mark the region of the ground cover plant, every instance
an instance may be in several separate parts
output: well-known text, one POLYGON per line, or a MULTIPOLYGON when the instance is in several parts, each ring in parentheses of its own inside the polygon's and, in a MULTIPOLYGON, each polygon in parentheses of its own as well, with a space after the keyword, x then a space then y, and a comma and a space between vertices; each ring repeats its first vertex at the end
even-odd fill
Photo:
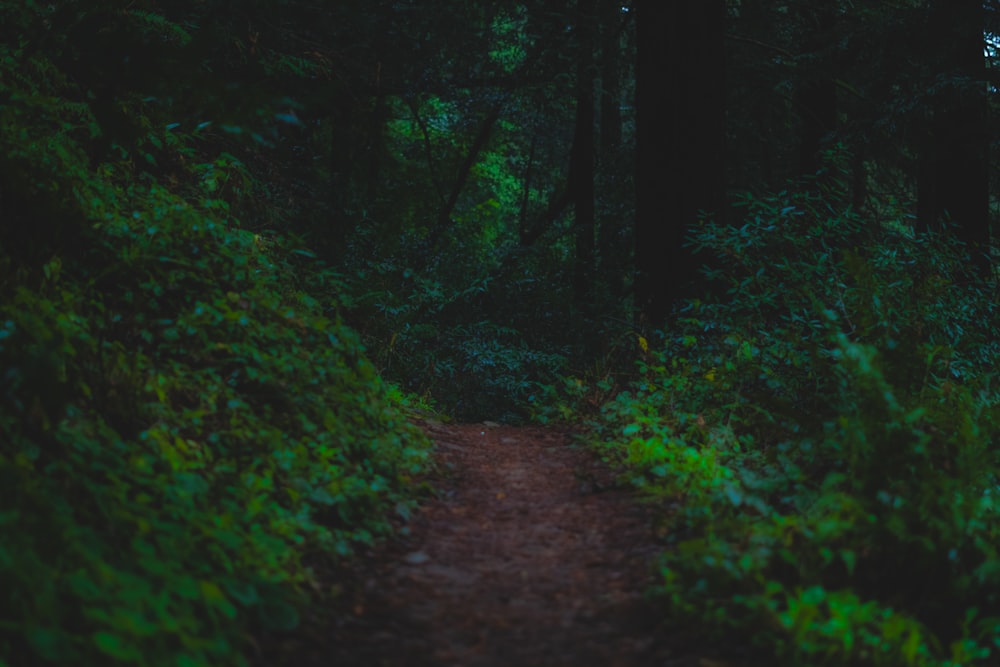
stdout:
POLYGON ((987 664, 1000 648, 1000 596, 997 543, 1000 526, 997 446, 1000 406, 996 374, 998 351, 997 308, 963 246, 940 232, 915 232, 905 218, 880 227, 851 211, 833 189, 820 193, 803 188, 761 197, 746 196, 741 225, 700 222, 690 238, 712 265, 716 296, 686 303, 672 327, 655 342, 640 339, 639 380, 603 408, 594 437, 595 445, 628 467, 628 478, 662 509, 667 542, 659 590, 674 622, 721 637, 740 637, 787 664, 940 665, 987 664))
MULTIPOLYGON (((338 279, 288 235, 248 232, 233 213, 252 194, 252 176, 240 161, 198 130, 169 127, 149 103, 128 95, 116 100, 141 130, 135 137, 108 137, 85 90, 60 65, 67 53, 39 52, 6 41, 0 48, 0 212, 0 556, 0 665, 83 664, 215 666, 245 664, 255 638, 293 628, 305 603, 332 595, 316 574, 389 530, 389 521, 412 503, 413 479, 427 464, 426 440, 408 424, 363 351, 359 338, 338 317, 338 279)), ((4 29, 36 30, 39 7, 4 13, 4 29)), ((139 13, 122 19, 139 31, 153 18, 139 13)))

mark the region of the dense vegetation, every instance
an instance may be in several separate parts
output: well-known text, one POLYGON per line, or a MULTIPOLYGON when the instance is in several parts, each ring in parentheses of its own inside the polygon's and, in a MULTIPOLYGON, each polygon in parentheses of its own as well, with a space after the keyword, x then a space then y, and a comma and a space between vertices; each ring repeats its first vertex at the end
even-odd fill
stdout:
MULTIPOLYGON (((110 141, 87 88, 69 70, 76 55, 69 36, 39 28, 52 8, 5 4, 3 29, 26 38, 5 41, 0 56, 2 210, 0 300, 0 487, 0 663, 18 667, 34 664, 220 665, 237 663, 253 635, 295 627, 299 606, 319 583, 314 570, 385 533, 395 512, 407 512, 410 480, 426 466, 426 442, 408 425, 353 332, 339 320, 339 280, 289 237, 247 229, 233 213, 252 194, 253 176, 208 129, 165 124, 153 101, 123 92, 112 103, 127 113, 136 135, 110 141), (49 35, 45 50, 26 36, 49 35)), ((166 41, 188 39, 186 32, 155 15, 133 12, 116 16, 121 31, 166 41)))
POLYGON ((321 573, 370 545, 408 514, 430 462, 428 443, 407 417, 432 406, 459 419, 574 419, 588 424, 588 441, 657 507, 665 543, 658 599, 666 620, 780 664, 993 665, 1000 647, 998 340, 991 205, 996 6, 976 0, 912 0, 868 3, 764 0, 578 0, 559 10, 540 0, 344 2, 178 0, 31 2, 0 0, 0 637, 0 667, 44 664, 244 665, 257 639, 295 627, 302 609, 337 593, 321 573))
POLYGON ((880 228, 844 208, 829 205, 833 193, 817 198, 789 192, 747 201, 750 222, 739 229, 706 222, 694 233, 694 241, 730 267, 719 274, 720 296, 688 303, 673 329, 656 345, 641 340, 640 378, 605 406, 594 432, 594 444, 628 468, 627 477, 661 508, 669 545, 662 562, 662 589, 673 621, 732 640, 735 634, 791 664, 970 665, 994 656, 1000 634, 998 455, 995 444, 1000 426, 1000 401, 994 376, 1000 349, 994 301, 971 267, 966 249, 944 235, 891 225, 880 228))

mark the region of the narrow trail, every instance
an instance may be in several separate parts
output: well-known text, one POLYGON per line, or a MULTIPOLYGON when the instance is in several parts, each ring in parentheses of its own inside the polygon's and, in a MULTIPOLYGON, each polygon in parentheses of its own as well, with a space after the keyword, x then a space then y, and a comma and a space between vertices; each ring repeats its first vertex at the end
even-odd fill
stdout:
POLYGON ((322 643, 327 645, 305 664, 378 667, 640 667, 655 666, 686 667, 699 664, 688 656, 674 655, 665 644, 656 611, 643 598, 657 550, 646 511, 627 490, 614 487, 610 473, 588 453, 569 446, 565 433, 552 430, 479 424, 451 426, 432 423, 426 426, 436 445, 439 459, 451 473, 438 485, 439 497, 424 504, 409 521, 409 535, 398 539, 357 574, 349 613, 343 614, 322 643))

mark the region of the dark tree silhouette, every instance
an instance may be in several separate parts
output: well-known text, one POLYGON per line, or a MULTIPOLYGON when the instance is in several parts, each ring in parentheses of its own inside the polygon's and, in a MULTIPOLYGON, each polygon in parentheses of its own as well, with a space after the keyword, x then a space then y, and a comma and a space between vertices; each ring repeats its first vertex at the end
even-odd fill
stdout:
POLYGON ((976 260, 985 266, 988 259, 989 225, 988 203, 989 193, 988 165, 989 129, 986 91, 983 28, 986 18, 981 0, 935 0, 930 5, 927 35, 932 42, 927 49, 931 74, 927 87, 934 92, 930 98, 929 118, 920 151, 918 183, 918 221, 923 228, 934 228, 945 214, 957 223, 959 236, 968 244, 976 260))
POLYGON ((835 4, 824 3, 816 7, 805 5, 800 9, 800 17, 803 24, 804 34, 802 38, 800 59, 805 61, 806 75, 798 82, 796 92, 796 106, 800 118, 799 141, 799 170, 804 175, 814 175, 820 168, 820 157, 824 142, 836 128, 837 118, 837 97, 834 79, 829 74, 830 64, 822 61, 823 51, 829 48, 828 40, 835 37, 832 30, 835 19, 835 4))
POLYGON ((725 71, 724 37, 726 12, 725 0, 685 0, 675 3, 644 0, 637 3, 636 123, 637 131, 635 259, 636 277, 636 307, 653 325, 662 322, 677 299, 691 294, 698 281, 697 262, 684 243, 686 231, 703 212, 720 214, 724 211, 725 71))
POLYGON ((578 312, 585 313, 593 302, 595 261, 595 221, 594 146, 595 112, 594 85, 595 5, 594 0, 577 0, 576 28, 578 43, 576 87, 576 110, 573 142, 570 160, 570 185, 574 208, 575 259, 573 274, 573 293, 578 312))

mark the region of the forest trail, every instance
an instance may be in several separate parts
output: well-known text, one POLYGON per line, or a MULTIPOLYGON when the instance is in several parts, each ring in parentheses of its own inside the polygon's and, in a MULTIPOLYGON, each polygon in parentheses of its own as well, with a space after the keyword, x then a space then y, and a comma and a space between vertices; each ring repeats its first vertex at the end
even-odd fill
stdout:
POLYGON ((454 426, 432 423, 425 426, 436 444, 438 459, 449 474, 437 483, 437 497, 424 503, 409 522, 409 533, 381 551, 354 578, 355 589, 345 611, 321 642, 313 640, 314 657, 294 664, 382 667, 591 667, 687 666, 698 663, 670 653, 663 643, 656 613, 643 598, 657 550, 646 511, 628 490, 614 487, 612 474, 588 452, 569 446, 566 433, 549 429, 480 424, 454 426))

